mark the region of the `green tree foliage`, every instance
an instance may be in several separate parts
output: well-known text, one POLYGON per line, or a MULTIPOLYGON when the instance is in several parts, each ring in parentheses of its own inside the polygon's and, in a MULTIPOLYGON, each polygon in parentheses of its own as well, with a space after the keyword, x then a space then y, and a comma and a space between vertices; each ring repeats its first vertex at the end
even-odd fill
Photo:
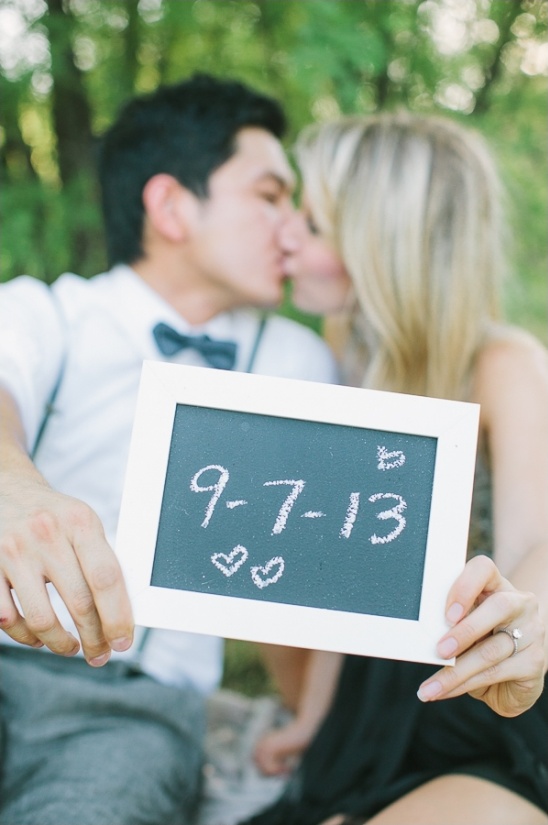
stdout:
POLYGON ((106 127, 122 103, 134 93, 151 90, 160 82, 173 82, 197 70, 238 77, 282 99, 292 124, 288 144, 305 123, 346 113, 369 112, 403 106, 419 112, 442 111, 474 125, 491 139, 509 190, 510 223, 514 228, 514 278, 508 292, 511 316, 546 338, 546 100, 548 3, 544 0, 113 0, 0 0, 0 91, 2 111, 0 158, 2 193, 1 279, 6 281, 23 271, 50 282, 62 271, 71 270, 89 276, 105 267, 101 222, 93 170, 94 137, 106 127))

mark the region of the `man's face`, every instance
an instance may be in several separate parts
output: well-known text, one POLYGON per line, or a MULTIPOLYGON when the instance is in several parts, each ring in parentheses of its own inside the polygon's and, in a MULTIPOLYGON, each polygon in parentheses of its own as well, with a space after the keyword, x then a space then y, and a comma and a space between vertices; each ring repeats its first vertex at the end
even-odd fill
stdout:
POLYGON ((239 306, 278 306, 283 296, 287 250, 283 230, 284 225, 294 212, 291 199, 294 183, 294 177, 279 141, 267 131, 260 128, 246 127, 238 133, 235 153, 210 176, 207 198, 198 201, 187 251, 195 276, 220 311, 239 306))

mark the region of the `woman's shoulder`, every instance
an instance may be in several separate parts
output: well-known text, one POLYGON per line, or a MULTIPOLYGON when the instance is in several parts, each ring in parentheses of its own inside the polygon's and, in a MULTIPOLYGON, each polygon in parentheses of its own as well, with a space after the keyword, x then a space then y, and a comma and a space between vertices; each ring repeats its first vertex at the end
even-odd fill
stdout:
POLYGON ((501 326, 494 329, 478 354, 476 364, 473 396, 481 403, 488 403, 490 399, 499 402, 501 394, 528 392, 535 388, 548 387, 548 350, 544 344, 531 333, 521 328, 510 326, 501 326))
POLYGON ((503 370, 524 367, 528 365, 547 368, 548 364, 548 350, 544 344, 531 333, 522 328, 507 325, 495 327, 478 354, 477 365, 477 370, 503 370))

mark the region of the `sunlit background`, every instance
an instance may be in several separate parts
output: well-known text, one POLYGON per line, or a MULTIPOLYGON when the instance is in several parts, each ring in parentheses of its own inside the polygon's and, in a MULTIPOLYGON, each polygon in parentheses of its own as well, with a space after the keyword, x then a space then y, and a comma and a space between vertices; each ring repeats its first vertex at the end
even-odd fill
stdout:
MULTIPOLYGON (((548 2, 542 0, 245 0, 0 0, 0 173, 2 177, 0 254, 1 280, 27 273, 50 282, 66 269, 89 277, 105 267, 105 253, 93 170, 94 138, 108 125, 121 103, 136 92, 152 90, 159 82, 173 82, 197 70, 240 78, 282 99, 292 123, 287 146, 306 122, 332 118, 341 113, 370 112, 404 106, 416 111, 439 112, 470 124, 487 136, 497 156, 508 193, 512 272, 507 291, 508 314, 548 343, 547 318, 548 291, 547 148, 548 2)), ((224 684, 253 695, 272 688, 253 644, 227 641, 224 684)), ((318 329, 321 319, 300 318, 318 329)))
POLYGON ((437 111, 467 122, 485 134, 496 152, 509 195, 513 273, 507 297, 509 315, 547 340, 547 149, 548 2, 539 0, 253 0, 0 0, 0 87, 2 119, 0 130, 2 193, 1 279, 6 280, 24 272, 51 282, 65 269, 89 276, 105 267, 102 230, 93 175, 94 137, 107 126, 122 102, 134 93, 153 89, 158 83, 176 81, 197 69, 242 79, 282 99, 291 121, 288 149, 298 129, 307 122, 332 118, 341 113, 368 112, 405 106, 415 111, 437 111))

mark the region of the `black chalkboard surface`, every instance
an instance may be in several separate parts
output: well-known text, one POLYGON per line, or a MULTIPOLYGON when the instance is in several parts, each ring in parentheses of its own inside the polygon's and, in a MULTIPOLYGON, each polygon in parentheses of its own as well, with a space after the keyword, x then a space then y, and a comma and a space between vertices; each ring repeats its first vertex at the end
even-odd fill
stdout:
POLYGON ((443 606, 448 586, 461 569, 465 553, 478 417, 475 405, 156 363, 145 364, 116 547, 131 586, 138 623, 274 642, 436 662, 435 643, 444 631, 443 606))
POLYGON ((375 430, 177 404, 173 429, 151 581, 154 586, 316 607, 418 620, 434 473, 437 438, 396 434, 375 430))

